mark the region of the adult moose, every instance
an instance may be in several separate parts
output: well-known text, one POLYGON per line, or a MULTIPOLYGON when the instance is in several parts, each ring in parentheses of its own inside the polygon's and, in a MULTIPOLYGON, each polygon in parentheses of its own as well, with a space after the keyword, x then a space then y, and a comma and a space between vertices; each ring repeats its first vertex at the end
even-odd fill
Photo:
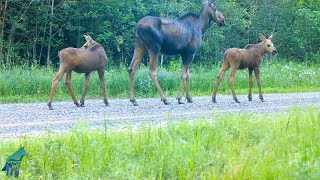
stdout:
POLYGON ((225 25, 224 16, 216 9, 215 0, 208 0, 202 2, 202 7, 198 15, 190 13, 188 13, 176 19, 165 19, 158 17, 147 16, 143 18, 137 23, 135 35, 135 48, 132 60, 128 69, 130 80, 130 100, 135 106, 138 105, 134 95, 134 78, 145 52, 148 51, 150 59, 150 63, 149 74, 154 83, 161 98, 161 100, 165 105, 169 104, 157 79, 156 69, 158 62, 158 57, 160 53, 171 55, 180 54, 182 58, 183 68, 178 97, 177 98, 179 104, 183 104, 182 99, 182 95, 184 87, 184 83, 186 82, 186 96, 187 102, 193 102, 190 93, 190 78, 189 67, 194 58, 196 52, 200 46, 202 37, 202 35, 209 26, 211 21, 215 21, 220 26, 225 25))
POLYGON ((243 49, 235 48, 231 48, 227 50, 224 54, 224 61, 222 65, 221 70, 217 78, 214 91, 213 92, 212 99, 213 103, 216 103, 216 94, 220 83, 227 69, 231 68, 231 72, 229 76, 229 81, 232 92, 233 98, 235 102, 240 103, 235 93, 234 86, 234 77, 238 69, 243 69, 248 68, 249 72, 249 86, 250 84, 248 99, 252 102, 252 93, 251 93, 253 81, 253 71, 254 71, 258 86, 259 90, 259 98, 263 103, 264 100, 261 89, 260 72, 260 66, 262 62, 262 56, 267 53, 272 53, 273 55, 277 53, 277 50, 272 42, 272 35, 267 39, 260 33, 260 38, 262 42, 255 44, 249 44, 243 49))
POLYGON ((107 100, 105 83, 104 76, 105 66, 108 60, 105 51, 101 45, 93 40, 89 35, 84 35, 87 42, 80 48, 65 48, 59 52, 60 63, 59 72, 54 78, 52 82, 52 87, 50 93, 49 99, 47 104, 50 110, 52 110, 52 99, 57 85, 66 72, 66 79, 65 83, 74 103, 77 107, 84 106, 84 102, 86 93, 88 88, 89 80, 91 72, 97 70, 100 78, 104 100, 105 105, 107 106, 109 105, 107 100), (79 104, 76 98, 73 93, 71 83, 71 75, 72 71, 79 73, 85 73, 85 82, 81 99, 79 104))

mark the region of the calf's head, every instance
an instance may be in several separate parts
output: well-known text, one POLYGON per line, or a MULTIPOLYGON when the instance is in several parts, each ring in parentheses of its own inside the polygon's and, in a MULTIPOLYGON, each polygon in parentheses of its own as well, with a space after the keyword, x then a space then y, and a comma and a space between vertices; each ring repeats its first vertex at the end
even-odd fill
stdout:
POLYGON ((264 48, 266 52, 271 53, 274 55, 277 53, 277 50, 274 46, 274 45, 271 40, 272 40, 272 36, 274 35, 271 35, 268 39, 263 36, 265 35, 260 34, 260 38, 263 44, 264 48))
POLYGON ((98 43, 96 42, 88 35, 84 35, 85 39, 86 39, 86 43, 81 47, 86 49, 91 47, 95 45, 96 44, 98 43))

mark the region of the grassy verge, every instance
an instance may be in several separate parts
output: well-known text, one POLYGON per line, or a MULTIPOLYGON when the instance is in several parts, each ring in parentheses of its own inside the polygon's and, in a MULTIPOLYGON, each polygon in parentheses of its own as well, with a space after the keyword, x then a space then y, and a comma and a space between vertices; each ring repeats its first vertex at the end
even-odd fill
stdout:
MULTIPOLYGON (((261 80, 262 78, 262 86, 264 93, 298 92, 315 91, 320 91, 320 64, 315 64, 287 63, 267 58, 262 66, 261 80)), ((18 67, 9 69, 0 69, 0 103, 9 102, 23 102, 46 101, 48 97, 51 86, 51 82, 57 71, 52 69, 31 68, 18 67)), ((217 74, 219 73, 220 67, 216 66, 211 67, 191 66, 191 91, 193 96, 202 95, 210 95, 213 90, 217 74)), ((129 81, 126 67, 110 68, 106 71, 106 78, 107 92, 109 97, 128 98, 129 94, 129 81)), ((181 70, 181 66, 178 61, 177 63, 170 63, 170 67, 158 69, 158 78, 161 85, 167 96, 176 96, 180 85, 181 70)), ((136 76, 135 85, 136 97, 157 97, 158 94, 149 76, 147 67, 141 66, 136 76)), ((247 94, 249 81, 247 70, 242 70, 237 72, 235 80, 235 86, 237 94, 247 94)), ((87 98, 101 98, 101 87, 97 73, 93 73, 90 83, 87 98)), ((73 73, 72 80, 74 92, 79 99, 82 92, 84 81, 84 75, 73 73)), ((71 100, 70 96, 64 84, 64 78, 59 85, 54 96, 54 100, 71 100)), ((230 88, 227 80, 228 72, 219 87, 218 93, 230 93, 230 88)), ((253 93, 257 93, 257 86, 254 82, 253 93)))
MULTIPOLYGON (((133 179, 320 179, 320 115, 319 108, 310 108, 304 111, 298 110, 292 110, 287 114, 277 114, 265 116, 252 114, 228 115, 214 114, 214 120, 202 119, 193 122, 188 121, 169 124, 165 127, 144 127, 134 131, 130 128, 119 132, 112 131, 105 127, 105 132, 97 132, 82 125, 73 129, 69 135, 53 135, 49 134, 41 138, 26 137, 18 140, 0 142, 0 163, 4 164, 6 157, 23 145, 30 155, 23 160, 20 173, 21 179, 133 179)), ((5 174, 0 172, 0 179, 5 179, 5 174)))

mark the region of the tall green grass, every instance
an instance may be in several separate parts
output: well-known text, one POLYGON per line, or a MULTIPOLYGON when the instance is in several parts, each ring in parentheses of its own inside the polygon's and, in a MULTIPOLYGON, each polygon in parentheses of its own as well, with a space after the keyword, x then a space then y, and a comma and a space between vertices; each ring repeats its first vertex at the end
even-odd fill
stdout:
MULTIPOLYGON (((320 64, 314 64, 286 62, 275 59, 268 59, 267 57, 261 68, 261 73, 262 85, 264 93, 320 91, 320 64)), ((48 97, 51 86, 51 82, 57 71, 52 69, 30 67, 17 67, 9 69, 0 69, 0 102, 46 101, 48 97)), ((193 96, 200 95, 210 95, 213 90, 216 78, 220 70, 219 66, 207 67, 191 65, 191 91, 193 96)), ((129 81, 127 67, 122 66, 118 68, 108 68, 105 75, 106 79, 107 92, 109 97, 114 97, 127 98, 129 95, 129 81)), ((161 85, 167 96, 176 96, 179 88, 181 75, 181 67, 180 62, 173 62, 167 68, 158 68, 158 78, 161 85)), ((141 66, 136 76, 135 85, 136 97, 157 97, 158 94, 148 73, 148 67, 141 66)), ((247 70, 241 70, 237 72, 235 79, 235 86, 237 94, 243 94, 248 92, 248 85, 249 83, 247 70)), ((93 73, 91 77, 88 94, 87 98, 101 98, 101 87, 97 73, 93 73)), ((73 89, 77 97, 81 97, 84 81, 84 74, 73 73, 72 79, 73 89)), ((63 78, 55 93, 54 100, 58 100, 71 99, 65 86, 63 78)), ((230 88, 227 78, 229 70, 219 87, 218 93, 230 93, 230 88)), ((254 82, 253 92, 256 93, 258 88, 254 82)))
MULTIPOLYGON (((256 115, 246 113, 237 115, 231 114, 213 114, 213 119, 201 119, 194 121, 184 121, 176 123, 170 123, 163 127, 143 127, 133 130, 129 128, 119 131, 113 131, 105 127, 105 132, 98 132, 81 124, 66 135, 58 135, 48 134, 40 138, 26 137, 19 140, 6 141, 0 140, 0 164, 4 164, 7 156, 23 145, 30 156, 23 160, 20 173, 21 179, 320 179, 320 113, 319 108, 310 108, 303 110, 292 109, 288 114, 256 115)), ((0 172, 0 179, 5 179, 5 174, 0 172)))

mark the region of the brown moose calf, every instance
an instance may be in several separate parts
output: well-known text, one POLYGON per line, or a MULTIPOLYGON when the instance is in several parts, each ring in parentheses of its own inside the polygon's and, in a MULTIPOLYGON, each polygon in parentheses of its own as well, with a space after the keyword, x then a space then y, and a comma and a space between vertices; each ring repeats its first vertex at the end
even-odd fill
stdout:
POLYGON ((60 63, 59 72, 54 78, 52 82, 52 87, 50 93, 49 99, 47 104, 50 110, 52 110, 52 99, 56 88, 59 82, 66 72, 66 79, 65 83, 74 103, 77 107, 84 106, 85 97, 88 87, 90 75, 91 72, 97 70, 100 78, 104 100, 105 105, 108 106, 104 76, 105 66, 108 60, 105 51, 101 45, 93 40, 89 35, 84 35, 87 42, 80 48, 65 48, 59 52, 60 63), (71 83, 71 75, 72 71, 79 73, 85 73, 85 82, 81 99, 79 104, 76 98, 73 93, 71 83))
POLYGON ((237 69, 243 69, 248 68, 249 72, 249 86, 250 84, 248 99, 252 102, 252 95, 251 91, 253 82, 252 77, 253 79, 253 71, 254 71, 258 86, 259 90, 259 98, 263 103, 264 101, 261 88, 260 73, 260 66, 262 62, 262 58, 264 54, 269 53, 276 54, 277 50, 274 46, 271 40, 272 39, 272 35, 267 39, 260 33, 260 38, 262 42, 255 44, 251 44, 247 45, 244 49, 235 48, 231 48, 226 51, 224 55, 224 61, 222 65, 221 70, 217 78, 214 91, 213 90, 212 101, 214 103, 216 103, 216 94, 220 83, 227 69, 231 68, 231 72, 228 79, 229 79, 230 87, 232 92, 233 98, 239 104, 234 88, 234 79, 237 69))

